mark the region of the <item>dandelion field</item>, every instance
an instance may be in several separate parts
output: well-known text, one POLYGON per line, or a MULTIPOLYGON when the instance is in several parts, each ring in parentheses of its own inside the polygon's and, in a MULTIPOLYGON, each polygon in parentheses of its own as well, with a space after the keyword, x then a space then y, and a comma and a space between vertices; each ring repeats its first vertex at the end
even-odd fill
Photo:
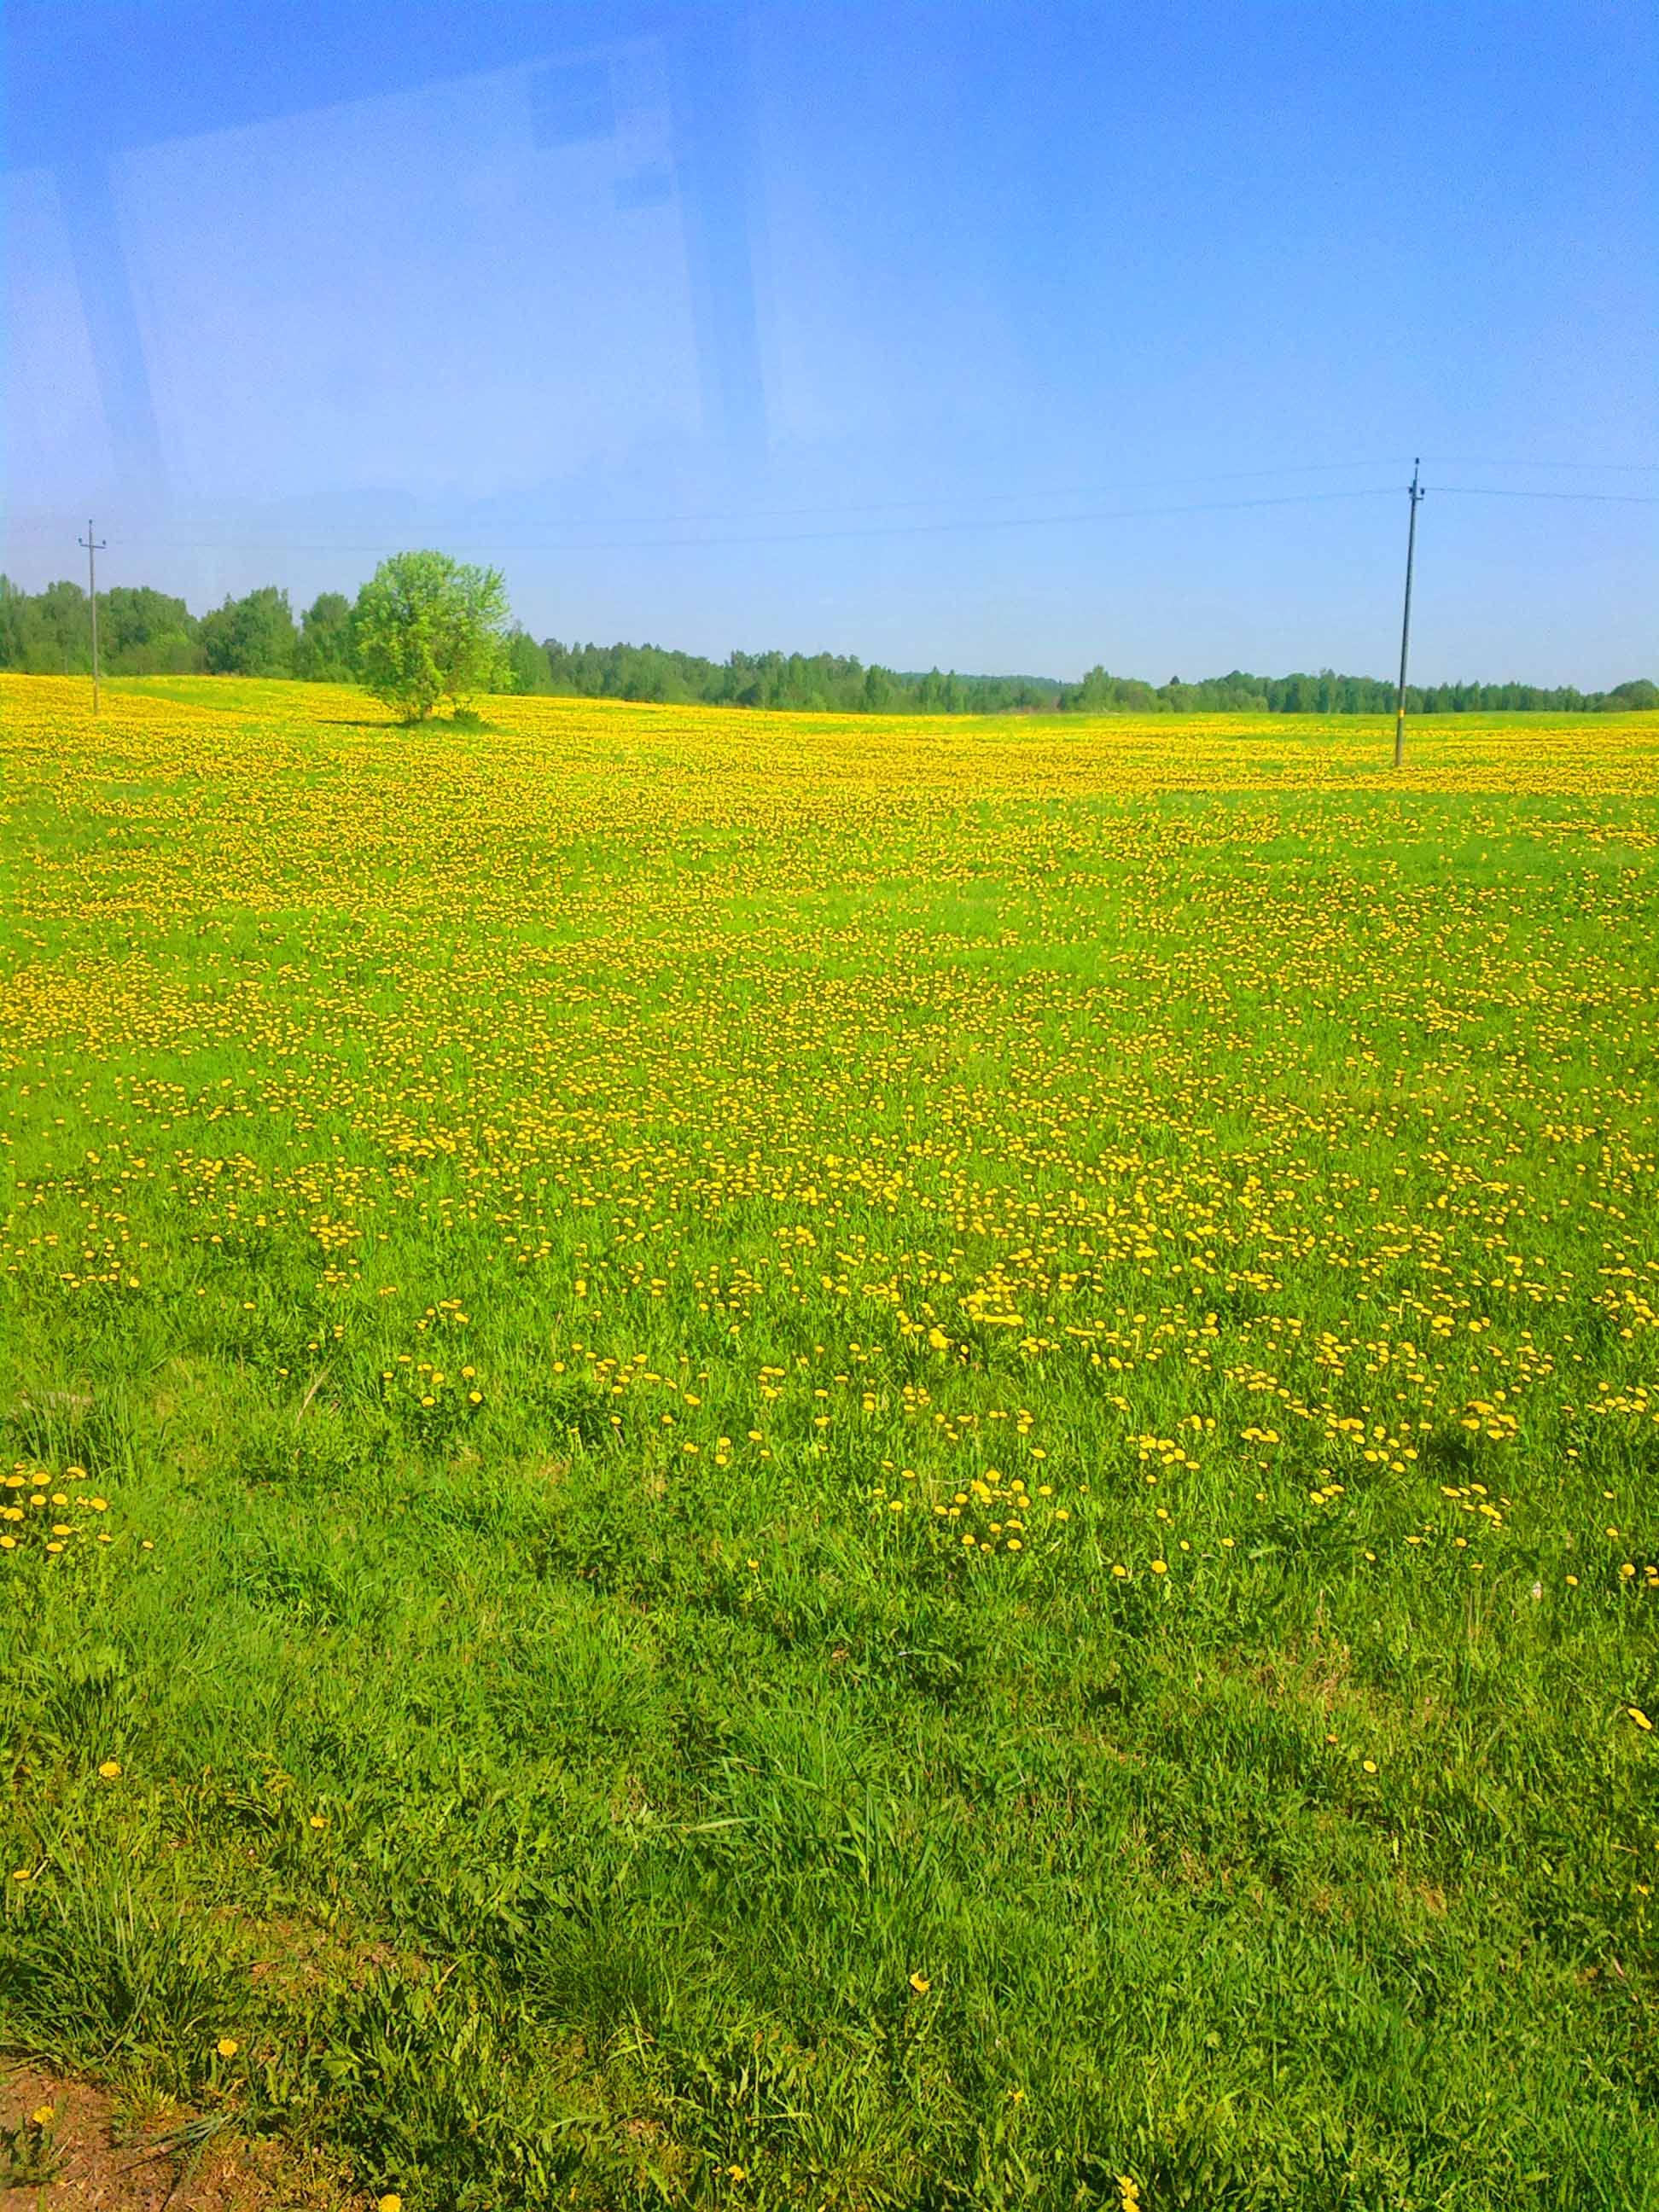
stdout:
POLYGON ((328 2150, 353 2189, 422 2211, 523 2206, 1626 2208, 1659 2201, 1659 734, 1655 717, 1449 718, 1413 730, 1403 774, 1374 721, 931 721, 491 700, 483 731, 404 733, 355 691, 200 678, 115 685, 94 721, 80 684, 0 677, 5 878, 0 953, 1 2048, 328 2150))

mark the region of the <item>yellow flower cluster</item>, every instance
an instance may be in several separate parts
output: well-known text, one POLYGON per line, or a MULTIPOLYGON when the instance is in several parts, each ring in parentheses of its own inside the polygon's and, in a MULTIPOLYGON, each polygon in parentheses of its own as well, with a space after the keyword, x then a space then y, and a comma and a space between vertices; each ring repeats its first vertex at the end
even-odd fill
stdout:
POLYGON ((109 1531, 97 1523, 109 1510, 109 1500, 80 1487, 66 1488, 59 1485, 79 1486, 86 1481, 86 1470, 76 1464, 65 1467, 58 1474, 35 1462, 20 1461, 0 1480, 0 1558, 9 1554, 18 1559, 33 1558, 43 1563, 57 1562, 89 1540, 106 1544, 112 1540, 109 1531))

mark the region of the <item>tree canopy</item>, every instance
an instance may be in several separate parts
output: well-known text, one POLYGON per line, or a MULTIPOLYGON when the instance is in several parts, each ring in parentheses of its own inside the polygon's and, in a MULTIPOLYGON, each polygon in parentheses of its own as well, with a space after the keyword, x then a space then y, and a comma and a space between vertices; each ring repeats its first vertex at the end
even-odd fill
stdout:
POLYGON ((504 631, 508 614, 504 581, 499 571, 462 564, 434 550, 401 553, 382 562, 359 595, 352 625, 359 677, 367 687, 411 722, 425 720, 445 696, 459 708, 475 693, 505 689, 510 671, 504 631))
POLYGON ((198 637, 209 672, 234 673, 277 678, 292 673, 298 636, 286 591, 266 586, 237 600, 228 596, 222 605, 202 618, 198 637))
POLYGON ((305 613, 294 659, 294 675, 307 680, 328 682, 349 682, 355 679, 356 663, 354 608, 343 593, 326 592, 320 594, 305 613))

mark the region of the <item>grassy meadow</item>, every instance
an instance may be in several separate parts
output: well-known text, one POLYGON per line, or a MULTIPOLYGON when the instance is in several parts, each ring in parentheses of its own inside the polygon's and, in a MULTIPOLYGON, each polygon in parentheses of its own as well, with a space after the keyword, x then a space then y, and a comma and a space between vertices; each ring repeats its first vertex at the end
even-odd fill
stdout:
POLYGON ((395 2192, 408 2212, 640 2206, 1615 2212, 1659 2201, 1659 716, 1445 720, 1413 729, 1402 775, 1379 721, 921 721, 493 700, 483 731, 404 732, 357 692, 207 678, 113 685, 94 720, 82 684, 0 677, 0 2049, 325 2153, 350 2203, 395 2192))

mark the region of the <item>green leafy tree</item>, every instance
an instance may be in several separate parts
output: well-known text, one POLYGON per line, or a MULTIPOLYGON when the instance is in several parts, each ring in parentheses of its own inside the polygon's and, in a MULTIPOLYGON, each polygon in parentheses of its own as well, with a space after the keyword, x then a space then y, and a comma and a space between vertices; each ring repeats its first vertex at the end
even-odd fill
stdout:
POLYGON ((474 693, 508 689, 511 674, 504 632, 508 613, 504 582, 499 571, 461 564, 434 550, 404 552, 383 562, 359 594, 355 617, 359 672, 365 685, 412 724, 428 718, 442 697, 459 708, 474 693))
POLYGON ((77 673, 90 668, 90 612, 86 593, 75 583, 62 580, 48 585, 41 592, 30 596, 22 614, 23 652, 20 665, 33 673, 77 673))
POLYGON ((5 668, 27 672, 33 669, 33 655, 38 635, 35 598, 13 583, 9 578, 0 577, 0 651, 5 668))
POLYGON ((293 662, 293 673, 307 681, 343 683, 352 681, 356 672, 354 617, 350 601, 341 592, 324 592, 306 611, 293 662))
POLYGON ((239 600, 228 596, 222 606, 201 618, 199 641, 210 672, 261 677, 283 677, 291 674, 298 637, 287 592, 270 586, 254 590, 239 600))
POLYGON ((116 586, 100 594, 100 647, 105 667, 112 673, 142 674, 189 672, 201 665, 196 635, 198 626, 184 601, 149 587, 116 586))
POLYGON ((548 652, 520 629, 514 628, 507 635, 505 641, 508 689, 525 694, 547 694, 553 690, 553 676, 548 652))

